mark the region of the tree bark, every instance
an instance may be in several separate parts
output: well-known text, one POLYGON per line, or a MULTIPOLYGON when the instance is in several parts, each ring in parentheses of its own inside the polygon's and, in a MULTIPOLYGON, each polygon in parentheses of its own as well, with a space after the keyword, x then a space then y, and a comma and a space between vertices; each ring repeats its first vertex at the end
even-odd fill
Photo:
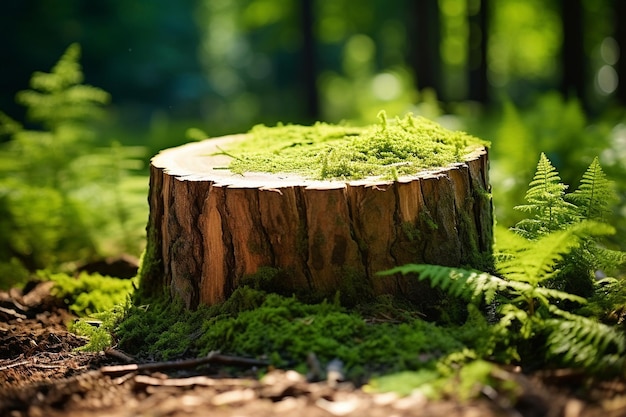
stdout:
POLYGON ((240 175, 228 171, 229 158, 215 153, 234 141, 245 140, 245 135, 236 135, 192 143, 163 151, 152 160, 150 175, 148 242, 141 273, 141 290, 148 295, 168 294, 182 299, 188 308, 224 301, 237 287, 267 276, 273 278, 272 285, 278 292, 332 298, 338 290, 347 303, 384 293, 418 299, 406 277, 379 277, 375 273, 405 263, 426 263, 483 268, 490 263, 492 246, 492 207, 489 191, 487 150, 482 148, 468 155, 465 162, 398 178, 394 181, 377 178, 354 181, 317 181, 289 174, 247 173, 240 175))

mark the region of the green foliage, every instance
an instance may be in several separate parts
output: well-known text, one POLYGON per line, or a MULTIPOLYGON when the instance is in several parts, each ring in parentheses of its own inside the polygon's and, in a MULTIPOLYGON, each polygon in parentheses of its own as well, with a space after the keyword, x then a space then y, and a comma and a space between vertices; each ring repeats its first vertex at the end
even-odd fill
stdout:
MULTIPOLYGON (((593 290, 592 280, 596 270, 613 271, 626 260, 626 253, 605 248, 599 245, 599 238, 616 233, 614 228, 604 223, 606 214, 617 199, 612 184, 606 177, 596 157, 584 174, 579 187, 573 193, 565 194, 567 186, 561 182, 559 175, 546 157, 542 153, 534 178, 526 195, 526 204, 515 208, 531 214, 531 218, 524 219, 517 223, 513 230, 525 237, 532 240, 561 229, 567 228, 584 233, 584 237, 561 263, 553 266, 554 272, 552 286, 589 297, 593 290)), ((563 242, 557 244, 566 245, 572 242, 563 242)))
POLYGON ((120 304, 101 312, 90 315, 89 320, 82 318, 69 325, 69 330, 80 336, 88 337, 88 343, 76 350, 83 351, 98 352, 112 346, 115 340, 114 336, 118 325, 124 318, 129 306, 120 304))
MULTIPOLYGON (((27 128, 0 112, 0 134, 10 139, 2 147, 0 158, 0 209, 2 213, 0 246, 6 248, 0 254, 0 264, 19 262, 26 269, 52 268, 66 262, 110 254, 121 250, 139 253, 141 244, 140 224, 144 222, 145 205, 144 198, 145 183, 139 187, 129 173, 142 165, 137 158, 143 156, 143 149, 126 147, 115 144, 99 148, 99 127, 106 115, 105 105, 109 100, 109 94, 98 88, 82 84, 83 76, 79 62, 80 47, 73 43, 49 73, 37 72, 32 76, 29 90, 21 91, 15 99, 26 107, 28 120, 37 126, 38 130, 27 128)), ((1 280, 3 285, 13 284, 10 278, 1 280)))
POLYGON ((292 297, 285 297, 240 286, 225 303, 211 307, 201 307, 195 311, 188 311, 180 304, 152 303, 143 308, 133 308, 119 327, 120 347, 130 352, 165 358, 179 357, 182 353, 201 355, 213 350, 240 355, 269 358, 274 365, 294 367, 304 373, 307 355, 313 351, 323 364, 335 358, 342 360, 351 377, 358 378, 375 372, 432 367, 435 360, 444 354, 462 349, 464 345, 455 339, 452 332, 401 312, 395 315, 389 303, 381 304, 387 316, 403 317, 400 322, 384 322, 369 325, 362 314, 348 311, 336 303, 306 304, 292 297))
POLYGON ((607 178, 596 156, 593 161, 583 175, 579 188, 572 193, 567 195, 566 199, 570 200, 576 207, 576 211, 579 217, 585 219, 590 219, 605 220, 605 216, 610 212, 612 207, 618 200, 611 182, 607 178))
POLYGON ((505 361, 516 360, 527 366, 557 362, 561 365, 579 367, 598 372, 621 372, 625 371, 626 337, 616 329, 601 323, 595 318, 586 317, 569 310, 587 303, 586 299, 567 290, 572 271, 583 274, 583 279, 588 279, 601 266, 626 260, 624 253, 597 249, 597 238, 615 233, 613 228, 599 220, 608 208, 606 201, 595 202, 597 189, 601 189, 610 202, 609 184, 595 159, 585 174, 581 187, 574 193, 573 203, 565 203, 565 186, 546 157, 542 154, 535 177, 526 195, 527 205, 520 208, 534 216, 530 219, 521 221, 513 230, 497 229, 496 270, 499 276, 472 270, 433 265, 403 265, 382 274, 416 274, 418 279, 429 281, 431 285, 463 299, 474 305, 495 307, 495 312, 486 318, 494 324, 486 326, 486 321, 476 320, 476 307, 470 308, 469 323, 479 331, 474 332, 466 327, 462 332, 465 341, 484 357, 496 356, 505 361), (538 352, 532 347, 545 342, 545 352, 538 352))
POLYGON ((544 322, 545 328, 549 330, 548 337, 546 342, 548 354, 567 365, 573 363, 595 371, 624 371, 624 355, 626 351, 626 335, 612 327, 599 322, 593 319, 563 311, 554 306, 550 306, 550 311, 554 314, 554 318, 549 319, 544 322))
POLYGON ((80 53, 80 45, 72 44, 67 49, 56 65, 52 68, 51 73, 35 72, 32 76, 30 83, 31 90, 20 91, 15 99, 28 108, 28 116, 31 121, 40 123, 45 130, 55 133, 60 129, 71 128, 74 124, 88 122, 95 119, 104 117, 105 113, 102 107, 110 101, 109 94, 98 88, 82 84, 84 77, 79 63, 80 53))
MULTIPOLYGON (((615 158, 624 147, 614 123, 621 122, 608 117, 588 119, 583 110, 580 102, 574 98, 565 98, 558 92, 554 91, 540 95, 525 107, 508 100, 503 101, 502 111, 490 117, 482 117, 476 118, 471 115, 465 119, 470 127, 465 128, 471 133, 484 138, 490 138, 492 143, 490 150, 490 179, 493 189, 496 214, 499 223, 508 227, 513 225, 523 218, 525 213, 513 209, 525 195, 528 183, 526 179, 531 177, 537 165, 536 157, 542 151, 553 162, 565 184, 575 185, 580 175, 587 167, 591 161, 590 155, 599 155, 604 167, 611 168, 610 174, 614 179, 624 177, 624 159, 619 160, 615 158)), ((614 211, 607 216, 607 220, 619 229, 624 229, 623 216, 614 211)))
POLYGON ((334 178, 357 179, 369 176, 385 176, 391 178, 398 175, 410 175, 427 168, 444 166, 459 161, 476 147, 487 143, 461 132, 448 130, 432 121, 409 114, 389 122, 384 111, 379 111, 379 124, 361 128, 333 125, 318 123, 313 126, 281 125, 274 127, 256 126, 249 134, 249 138, 237 148, 226 150, 225 154, 234 158, 229 168, 236 172, 291 172, 318 179, 330 179, 334 178))
POLYGON ((525 197, 527 204, 518 206, 514 208, 527 213, 533 214, 533 218, 528 218, 521 221, 515 226, 517 230, 528 237, 533 237, 540 236, 565 226, 571 222, 570 217, 575 207, 564 200, 564 196, 567 186, 562 183, 557 171, 552 165, 543 152, 540 158, 534 178, 530 185, 525 197))
POLYGON ((121 279, 103 276, 99 274, 88 274, 83 272, 77 277, 73 277, 63 273, 52 273, 44 271, 38 273, 40 278, 53 281, 55 285, 52 290, 52 294, 64 300, 71 311, 79 316, 84 316, 96 313, 101 313, 110 310, 117 305, 126 303, 134 288, 134 280, 121 279))

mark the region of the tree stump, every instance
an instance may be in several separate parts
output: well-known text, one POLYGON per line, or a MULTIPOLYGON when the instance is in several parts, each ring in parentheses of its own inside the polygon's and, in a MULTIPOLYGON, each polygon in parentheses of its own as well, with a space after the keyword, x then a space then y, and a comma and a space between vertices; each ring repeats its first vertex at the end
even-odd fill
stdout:
POLYGON ((376 178, 351 181, 319 181, 288 174, 250 173, 236 174, 227 169, 230 159, 216 153, 235 141, 245 140, 246 135, 233 135, 188 144, 163 151, 152 159, 150 170, 148 241, 141 274, 141 287, 148 295, 167 293, 181 298, 188 308, 224 301, 235 289, 255 278, 272 277, 279 292, 332 297, 338 292, 353 301, 363 297, 385 294, 417 298, 405 276, 376 276, 377 272, 407 263, 427 263, 484 268, 491 258, 492 242, 492 205, 489 191, 487 150, 482 146, 466 156, 465 161, 391 180, 376 178))

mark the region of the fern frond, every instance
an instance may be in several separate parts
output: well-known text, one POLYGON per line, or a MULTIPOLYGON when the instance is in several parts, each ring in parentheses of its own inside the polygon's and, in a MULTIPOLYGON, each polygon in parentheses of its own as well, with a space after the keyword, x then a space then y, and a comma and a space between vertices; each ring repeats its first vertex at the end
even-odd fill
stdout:
POLYGON ((545 303, 543 304, 547 306, 551 304, 550 300, 561 301, 570 301, 575 302, 579 304, 586 304, 587 300, 583 297, 577 295, 562 291, 550 288, 542 287, 535 287, 533 293, 536 297, 541 299, 545 303))
POLYGON ((562 260, 564 255, 568 253, 575 247, 579 245, 579 240, 571 230, 554 232, 535 241, 517 239, 506 235, 514 233, 507 231, 500 231, 498 239, 500 255, 496 257, 498 271, 510 280, 529 283, 535 285, 551 277, 554 273, 554 267, 562 260), (511 246, 507 246, 510 242, 511 246))
POLYGON ((620 266, 626 263, 626 252, 622 251, 609 249, 601 247, 596 245, 589 249, 592 257, 595 262, 594 266, 598 269, 600 269, 606 272, 615 270, 620 266))
POLYGON ((618 200, 612 182, 608 180, 605 173, 604 173, 597 157, 595 157, 591 164, 583 175, 580 186, 573 193, 566 195, 565 198, 573 203, 577 206, 577 212, 582 219, 597 220, 602 220, 606 213, 610 212, 611 206, 618 200))
POLYGON ((431 286, 439 288, 451 295, 459 297, 469 301, 478 301, 483 300, 488 303, 493 301, 497 292, 511 288, 515 286, 515 284, 487 273, 478 271, 437 265, 423 264, 407 264, 379 273, 382 275, 391 275, 396 273, 409 274, 417 274, 420 281, 426 280, 430 281, 431 286))
POLYGON ((609 235, 615 230, 607 224, 590 221, 586 221, 570 225, 566 229, 553 232, 535 240, 529 240, 519 237, 507 230, 497 229, 497 240, 500 252, 496 256, 497 270, 510 280, 525 282, 537 284, 553 277, 559 272, 558 266, 561 261, 583 242, 586 238, 609 235))
POLYGON ((569 187, 562 183, 559 174, 544 153, 541 154, 534 177, 525 196, 527 204, 514 207, 516 209, 533 215, 532 218, 523 220, 516 225, 515 229, 531 238, 540 236, 559 229, 563 226, 571 222, 572 214, 577 207, 564 200, 565 190, 569 187))
POLYGON ((4 112, 0 111, 0 140, 4 137, 9 137, 22 130, 23 126, 18 122, 7 115, 4 112))
POLYGON ((81 66, 79 62, 80 56, 80 46, 72 43, 50 73, 40 72, 34 73, 31 79, 31 89, 18 92, 16 100, 27 107, 27 113, 30 120, 41 123, 44 128, 53 131, 62 125, 71 122, 88 121, 104 116, 103 106, 110 101, 110 94, 99 88, 81 84, 84 79, 81 66), (60 107, 64 111, 59 111, 60 107))
POLYGON ((519 334, 524 339, 528 339, 534 335, 533 327, 534 319, 527 311, 520 308, 508 302, 500 307, 499 312, 501 315, 500 319, 494 328, 495 332, 503 337, 510 337, 509 332, 514 323, 520 323, 519 334))
POLYGON ((550 306, 550 310, 557 318, 545 320, 545 328, 549 333, 547 340, 548 354, 559 357, 568 365, 579 366, 609 370, 616 367, 623 368, 624 364, 624 355, 626 351, 626 335, 612 327, 589 318, 577 315, 561 310, 554 306, 550 306))

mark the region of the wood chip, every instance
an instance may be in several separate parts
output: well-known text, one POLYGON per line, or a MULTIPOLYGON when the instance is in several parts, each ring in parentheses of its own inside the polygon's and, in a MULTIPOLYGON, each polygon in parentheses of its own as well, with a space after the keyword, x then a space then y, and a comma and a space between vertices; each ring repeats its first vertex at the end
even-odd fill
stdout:
POLYGON ((250 389, 239 390, 227 391, 216 395, 210 400, 213 405, 219 406, 250 401, 256 398, 256 394, 254 390, 250 389))

